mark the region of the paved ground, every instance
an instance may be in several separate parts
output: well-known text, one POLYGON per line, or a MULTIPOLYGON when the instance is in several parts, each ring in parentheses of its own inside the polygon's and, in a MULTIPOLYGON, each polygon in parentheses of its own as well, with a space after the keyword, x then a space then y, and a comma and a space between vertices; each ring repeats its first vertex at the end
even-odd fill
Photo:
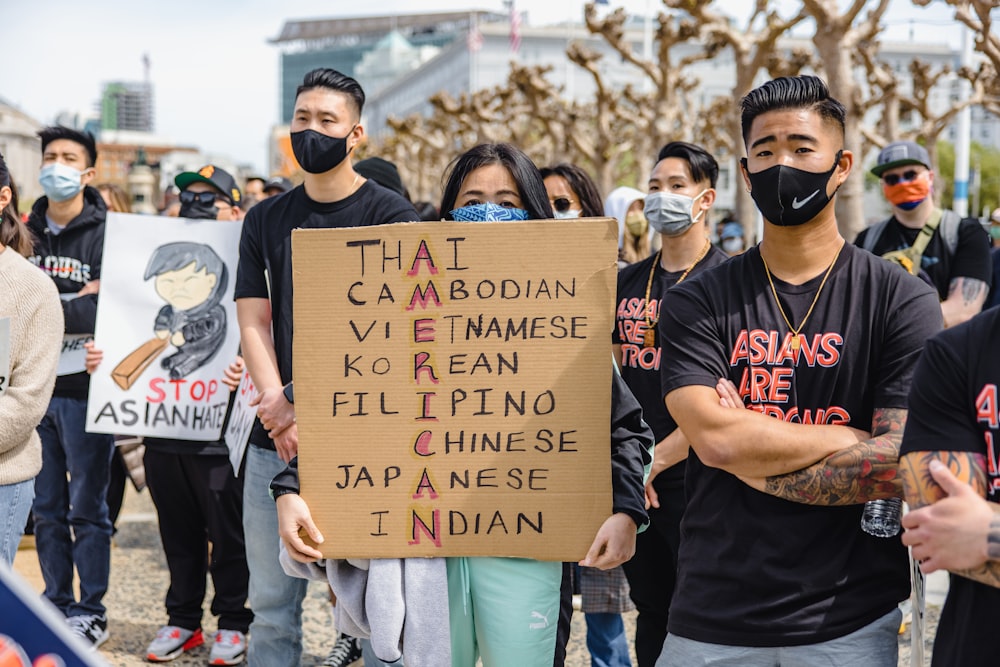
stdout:
MULTIPOLYGON (((109 610, 109 628, 112 638, 101 648, 101 653, 108 663, 117 667, 132 667, 149 664, 142 657, 145 647, 166 619, 163 601, 168 582, 166 567, 155 522, 155 515, 148 493, 136 494, 129 488, 112 555, 111 584, 105 600, 109 610)), ((329 648, 330 622, 326 606, 326 591, 324 586, 313 583, 304 607, 305 654, 302 665, 309 667, 319 664, 329 648)), ((574 616, 572 632, 568 649, 567 667, 588 667, 590 663, 585 644, 585 629, 582 615, 577 612, 574 616)), ((932 577, 928 585, 930 606, 927 614, 931 631, 927 639, 926 657, 929 665, 930 647, 940 605, 947 587, 947 578, 932 577)), ((19 550, 15 563, 15 570, 25 577, 36 590, 41 591, 43 587, 34 549, 19 550)), ((205 646, 186 655, 170 664, 180 667, 206 664, 209 648, 205 646)), ((909 636, 908 632, 900 637, 900 667, 910 667, 909 636)), ((635 612, 624 616, 630 637, 634 632, 635 612)), ((207 637, 215 631, 214 619, 207 616, 204 629, 207 637)))

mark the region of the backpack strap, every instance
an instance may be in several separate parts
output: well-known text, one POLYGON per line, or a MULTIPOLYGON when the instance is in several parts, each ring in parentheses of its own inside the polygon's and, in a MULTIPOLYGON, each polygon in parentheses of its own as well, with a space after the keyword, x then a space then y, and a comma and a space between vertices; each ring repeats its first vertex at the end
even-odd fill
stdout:
POLYGON ((867 230, 862 247, 865 250, 869 252, 873 252, 876 245, 889 221, 892 218, 888 218, 871 225, 867 230))
POLYGON ((957 248, 959 237, 959 229, 962 218, 955 212, 951 210, 945 210, 939 227, 940 233, 950 256, 954 255, 957 248))

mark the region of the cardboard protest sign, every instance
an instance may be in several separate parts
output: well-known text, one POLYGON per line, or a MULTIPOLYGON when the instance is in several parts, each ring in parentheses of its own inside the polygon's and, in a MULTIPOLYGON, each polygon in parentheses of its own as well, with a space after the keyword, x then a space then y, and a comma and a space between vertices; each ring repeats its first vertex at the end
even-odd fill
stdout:
POLYGON ((229 453, 234 473, 238 476, 249 438, 256 416, 256 409, 249 405, 258 394, 250 376, 249 371, 245 371, 237 390, 229 420, 225 432, 224 437, 229 453))
POLYGON ((10 318, 0 318, 0 394, 5 391, 9 382, 11 368, 10 355, 10 318))
POLYGON ((610 340, 616 284, 617 226, 610 219, 479 224, 436 222, 292 232, 295 318, 294 375, 302 494, 326 540, 320 548, 327 557, 392 557, 470 555, 511 556, 574 561, 584 556, 602 522, 610 515, 610 396, 612 365, 610 340))
POLYGON ((230 391, 221 381, 240 344, 233 295, 241 223, 108 213, 103 264, 94 344, 104 352, 104 361, 92 376, 86 428, 91 432, 163 437, 200 441, 218 440, 221 436, 230 391))

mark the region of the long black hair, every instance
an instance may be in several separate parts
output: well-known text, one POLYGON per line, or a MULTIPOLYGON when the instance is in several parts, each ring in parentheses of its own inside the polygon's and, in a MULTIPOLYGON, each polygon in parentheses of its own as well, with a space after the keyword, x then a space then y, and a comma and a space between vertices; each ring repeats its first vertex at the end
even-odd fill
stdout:
POLYGON ((566 180, 568 185, 580 202, 582 217, 604 217, 603 199, 595 183, 588 173, 575 164, 562 163, 540 169, 543 180, 551 175, 559 176, 566 180))
POLYGON ((518 193, 529 219, 547 219, 552 217, 552 211, 542 177, 537 167, 523 151, 508 143, 479 144, 458 157, 450 164, 439 210, 444 219, 451 220, 450 212, 455 208, 455 204, 464 181, 472 172, 481 167, 498 164, 506 168, 510 173, 518 189, 518 193))
POLYGON ((0 245, 11 248, 16 252, 27 257, 33 252, 33 238, 27 227, 21 223, 18 214, 18 194, 16 186, 12 179, 2 154, 0 154, 0 188, 9 187, 11 194, 11 201, 0 213, 0 245))

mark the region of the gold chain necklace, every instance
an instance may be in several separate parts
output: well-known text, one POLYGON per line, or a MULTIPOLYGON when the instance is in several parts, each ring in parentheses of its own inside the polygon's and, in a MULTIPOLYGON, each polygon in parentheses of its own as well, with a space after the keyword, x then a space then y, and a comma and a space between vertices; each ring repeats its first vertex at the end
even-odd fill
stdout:
POLYGON ((785 312, 781 304, 772 279, 771 273, 762 253, 760 254, 761 258, 774 300, 781 315, 788 328, 793 335, 791 342, 791 347, 793 352, 797 352, 801 345, 803 336, 800 332, 805 325, 811 315, 821 293, 846 242, 841 245, 826 271, 807 312, 798 326, 794 327, 785 312))
MULTIPOLYGON (((644 316, 646 327, 643 338, 643 347, 654 347, 656 343, 656 328, 659 318, 659 308, 657 308, 657 316, 654 321, 650 316, 650 303, 651 289, 656 269, 660 264, 662 252, 662 247, 658 251, 655 260, 651 267, 647 283, 645 295, 645 305, 644 316)), ((674 285, 680 284, 689 274, 693 269, 707 254, 711 247, 711 241, 706 238, 706 243, 699 254, 690 266, 688 266, 674 285)))

